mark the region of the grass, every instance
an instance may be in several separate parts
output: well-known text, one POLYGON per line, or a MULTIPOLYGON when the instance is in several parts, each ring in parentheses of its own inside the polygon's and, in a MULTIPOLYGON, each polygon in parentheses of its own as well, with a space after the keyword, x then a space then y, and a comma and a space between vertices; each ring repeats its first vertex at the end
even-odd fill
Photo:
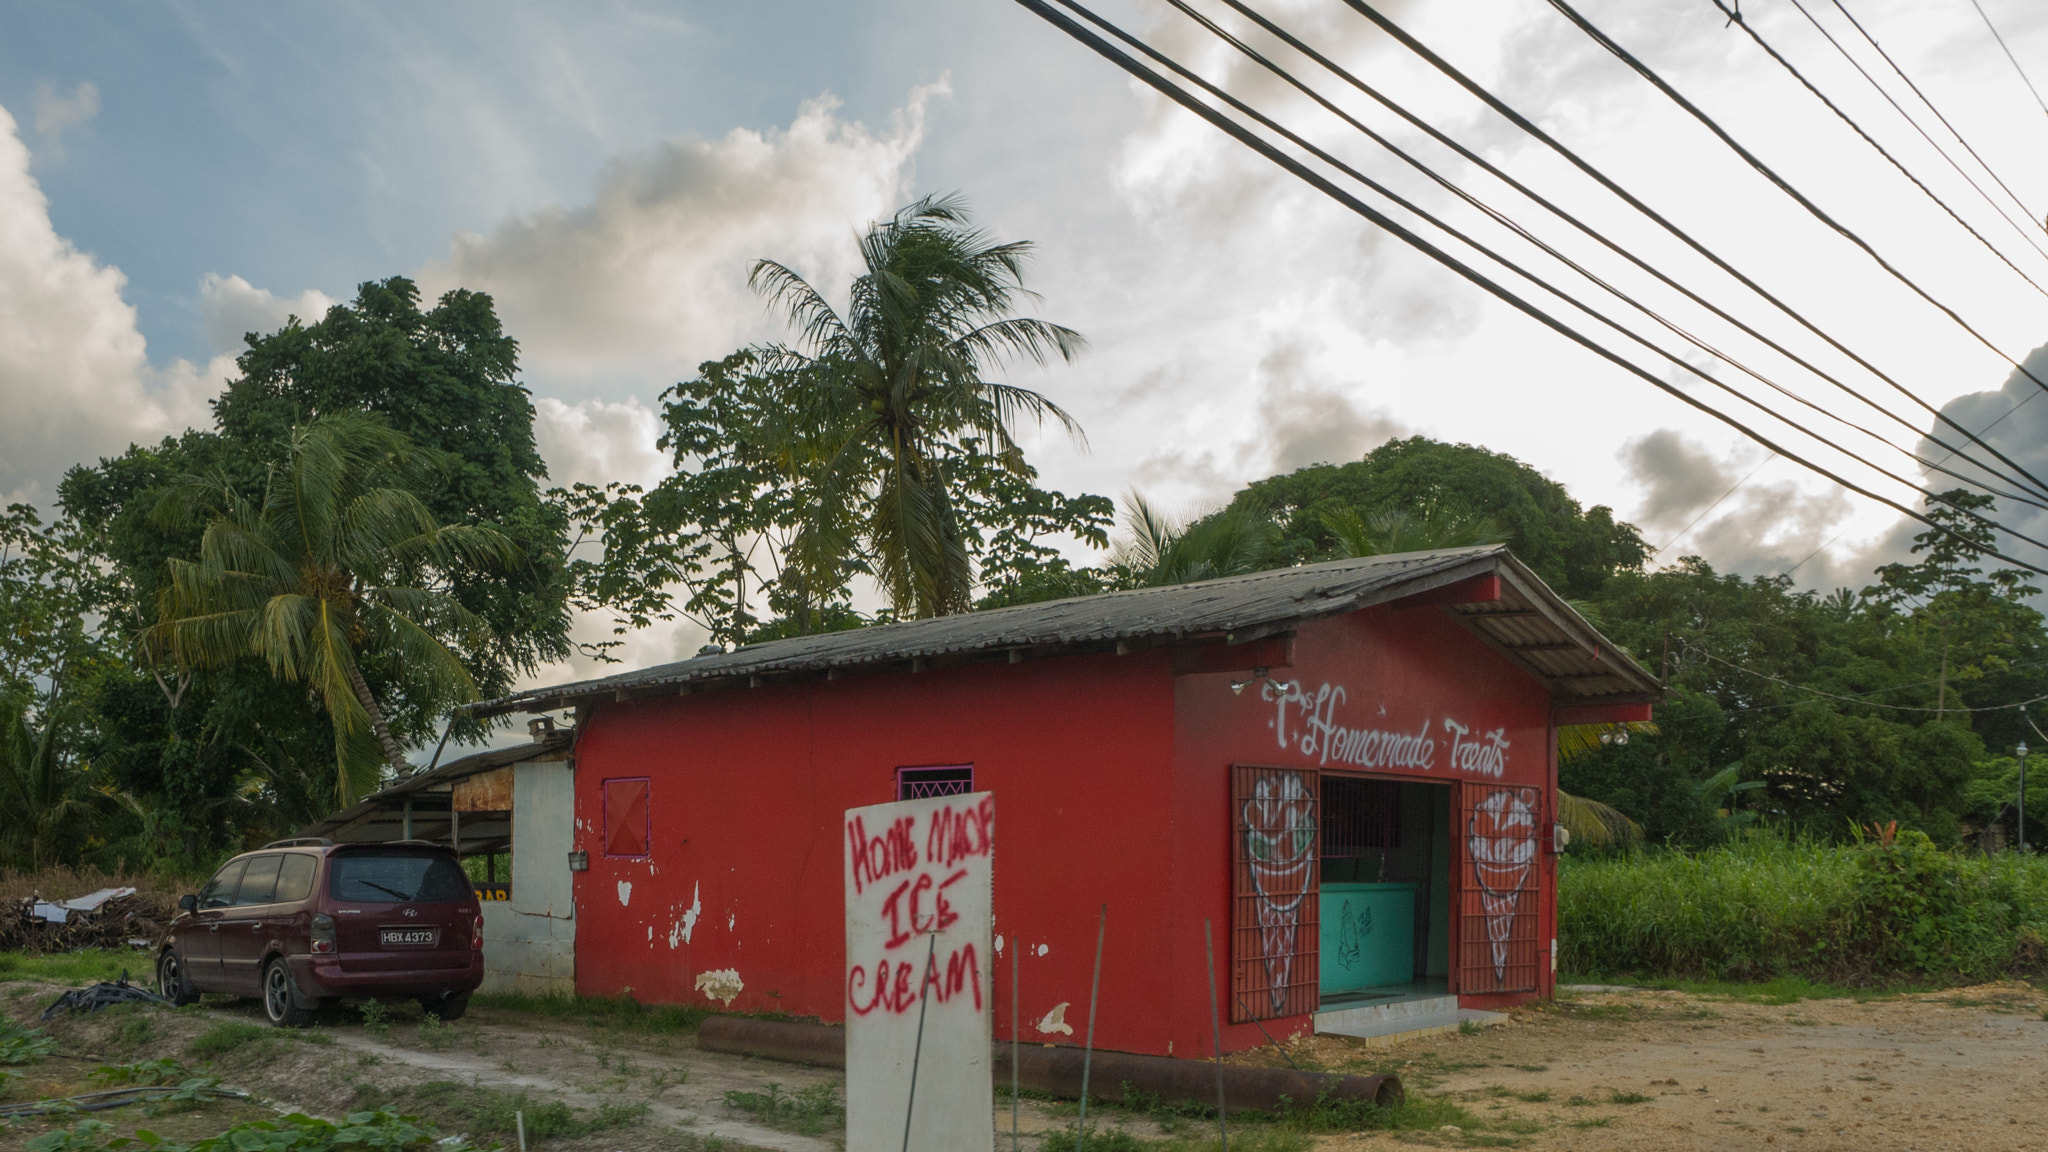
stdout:
POLYGON ((835 1085, 827 1082, 790 1092, 771 1082, 765 1092, 730 1090, 724 1093, 723 1101, 727 1106, 750 1114, 763 1123, 775 1128, 813 1136, 844 1127, 845 1106, 835 1085))
POLYGON ((284 1030, 244 1022, 228 1021, 219 1023, 190 1040, 186 1046, 187 1054, 200 1058, 219 1058, 239 1051, 251 1045, 288 1035, 284 1030))
MULTIPOLYGON (((1698 997, 1777 1006, 1790 1005, 1802 1000, 1850 999, 1861 1001, 1892 999, 1898 994, 1925 989, 1909 984, 1877 989, 1814 980, 1795 975, 1781 975, 1765 980, 1746 981, 1719 979, 1664 977, 1635 977, 1630 981, 1635 987, 1651 991, 1679 991, 1698 997)), ((1590 982, 1591 978, 1571 977, 1559 983, 1590 982)))
POLYGON ((0 982, 35 982, 80 986, 117 980, 125 969, 132 984, 153 984, 152 958, 144 952, 104 949, 60 953, 28 954, 17 952, 0 952, 0 982))
POLYGON ((529 1144, 553 1138, 575 1139, 597 1132, 640 1124, 649 1112, 645 1104, 604 1103, 592 1110, 579 1110, 559 1101, 537 1101, 524 1092, 507 1092, 443 1079, 394 1089, 363 1082, 354 1085, 355 1104, 363 1108, 396 1108, 431 1119, 442 1128, 475 1136, 516 1138, 518 1116, 522 1116, 529 1144))
POLYGON ((1795 996, 1840 996, 1858 988, 1945 985, 2037 971, 2048 956, 2048 858, 2002 854, 1990 857, 1941 852, 1916 833, 1901 833, 1893 845, 1816 843, 1762 831, 1728 845, 1695 851, 1656 850, 1603 859, 1565 858, 1559 879, 1559 965, 1583 982, 1695 981, 1704 984, 1789 983, 1795 996))
POLYGON ((690 1005, 640 1003, 629 996, 599 997, 505 993, 478 993, 472 997, 472 1007, 482 1007, 553 1019, 578 1021, 594 1028, 609 1028, 642 1033, 691 1033, 708 1017, 717 1013, 711 1009, 690 1005))

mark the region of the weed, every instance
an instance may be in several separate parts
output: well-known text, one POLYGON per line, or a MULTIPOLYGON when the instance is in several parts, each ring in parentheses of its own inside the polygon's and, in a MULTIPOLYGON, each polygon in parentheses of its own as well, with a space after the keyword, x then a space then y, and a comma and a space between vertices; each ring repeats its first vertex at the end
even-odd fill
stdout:
POLYGON ((365 1030, 380 1037, 386 1037, 389 1033, 389 1008, 372 998, 359 1003, 358 1008, 364 1023, 365 1030))
POLYGON ((1789 1025, 1801 1027, 1818 1027, 1820 1022, 1811 1018, 1799 1017, 1791 1017, 1786 1020, 1789 1025))
POLYGON ((771 1126, 807 1135, 817 1135, 844 1124, 845 1109, 834 1084, 824 1083, 786 1093, 779 1084, 770 1083, 766 1092, 731 1090, 724 1093, 723 1100, 727 1106, 750 1113, 771 1126))
POLYGON ((1087 1133, 1085 1139, 1078 1139, 1075 1132, 1062 1129, 1048 1133, 1040 1144, 1040 1152, 1083 1152, 1088 1149, 1094 1152, 1145 1152, 1150 1146, 1121 1128, 1098 1128, 1087 1133))
POLYGON ((1566 1100, 1564 1104, 1569 1107, 1577 1107, 1592 1106, 1597 1102, 1582 1095, 1575 1094, 1566 1100))
POLYGON ((1523 1072, 1536 1073, 1547 1072, 1549 1069, 1549 1065, 1543 1064, 1520 1064, 1510 1066, 1515 1069, 1523 1072))
POLYGON ((1637 1016, 1638 1010, 1634 1005, 1626 1004, 1596 1005, 1574 1005, 1569 1006, 1568 1010, 1572 1016, 1590 1020, 1631 1020, 1637 1016))
POLYGON ((1617 1118, 1609 1115, 1604 1117, 1594 1117, 1570 1122, 1571 1127, 1580 1129, 1603 1128, 1612 1126, 1617 1118))
POLYGON ((0 1017, 0 1065, 18 1065, 33 1062, 54 1051, 56 1047, 55 1040, 42 1034, 40 1030, 25 1028, 0 1017))
POLYGON ((1467 1019, 1460 1022, 1458 1031, 1462 1035, 1480 1035, 1484 1030, 1483 1026, 1476 1021, 1467 1019))
MULTIPOLYGON (((577 1019, 594 1028, 606 1027, 635 1032, 691 1032, 714 1012, 710 1009, 687 1005, 661 1004, 643 1004, 627 996, 614 997, 546 996, 506 993, 473 995, 471 1007, 484 1007, 552 1018, 577 1019)), ((788 1020, 793 1018, 782 1014, 766 1014, 763 1018, 788 1020)))
POLYGON ((1609 1092, 1609 1103, 1620 1105, 1629 1105, 1647 1102, 1653 1097, 1640 1093, 1614 1090, 1609 1092))
POLYGON ((147 967, 147 959, 129 951, 105 949, 89 949, 72 952, 30 955, 14 952, 0 953, 0 982, 35 982, 71 986, 114 981, 140 961, 147 967))
POLYGON ((1549 1090, 1514 1091, 1510 1094, 1516 1099, 1528 1103, 1542 1103, 1549 1102, 1553 1096, 1549 1090))
POLYGON ((87 1074, 91 1080, 104 1085, 157 1085, 181 1078, 184 1071, 174 1058, 166 1057, 124 1064, 101 1065, 87 1074))
POLYGON ((418 1042, 424 1047, 435 1050, 442 1050, 452 1045, 457 1038, 456 1029, 449 1023, 431 1015, 423 1016, 418 1028, 418 1042))
POLYGON ((231 1021, 220 1023, 188 1042, 185 1048, 188 1054, 202 1058, 223 1056, 252 1044, 281 1034, 276 1030, 248 1023, 231 1021))

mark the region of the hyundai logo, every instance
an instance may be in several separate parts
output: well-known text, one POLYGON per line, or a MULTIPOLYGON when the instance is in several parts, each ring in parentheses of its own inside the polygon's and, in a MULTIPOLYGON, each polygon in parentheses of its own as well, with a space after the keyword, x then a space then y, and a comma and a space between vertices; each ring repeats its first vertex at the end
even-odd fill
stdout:
POLYGON ((412 908, 406 908, 402 910, 402 914, 410 917, 419 915, 418 914, 417 910, 412 908))

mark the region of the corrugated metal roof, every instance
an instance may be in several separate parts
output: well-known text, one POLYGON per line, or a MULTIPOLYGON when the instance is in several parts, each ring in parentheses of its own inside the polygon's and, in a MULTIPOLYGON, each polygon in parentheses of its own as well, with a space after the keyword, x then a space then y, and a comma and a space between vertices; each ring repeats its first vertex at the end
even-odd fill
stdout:
POLYGON ((908 663, 1097 650, 1126 644, 1202 640, 1236 643, 1274 634, 1296 624, 1413 595, 1480 575, 1502 576, 1503 600, 1456 608, 1469 627, 1563 696, 1648 699, 1659 692, 1655 679, 1611 644, 1500 544, 1340 560, 1167 587, 1131 590, 787 639, 591 680, 524 691, 472 707, 477 716, 556 710, 585 700, 614 699, 738 680, 752 684, 813 674, 887 669, 908 663))
MULTIPOLYGON (((475 775, 530 760, 566 757, 573 745, 573 732, 561 731, 534 742, 478 753, 435 767, 432 771, 417 773, 297 831, 299 836, 324 837, 340 841, 378 841, 398 838, 394 830, 401 818, 397 814, 409 799, 424 799, 427 794, 439 793, 443 802, 452 784, 475 775)), ((471 844, 509 837, 509 822, 501 831, 485 828, 482 821, 472 821, 468 835, 471 844)), ((423 825, 430 820, 445 827, 447 815, 422 812, 418 818, 423 825)))

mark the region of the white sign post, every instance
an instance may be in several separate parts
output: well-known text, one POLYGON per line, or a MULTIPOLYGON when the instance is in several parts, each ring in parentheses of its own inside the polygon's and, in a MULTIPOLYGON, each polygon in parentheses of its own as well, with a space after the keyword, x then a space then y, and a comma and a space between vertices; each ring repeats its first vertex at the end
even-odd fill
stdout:
POLYGON ((992 1015, 992 793, 973 793, 849 809, 845 815, 847 1152, 993 1152, 992 1015))

